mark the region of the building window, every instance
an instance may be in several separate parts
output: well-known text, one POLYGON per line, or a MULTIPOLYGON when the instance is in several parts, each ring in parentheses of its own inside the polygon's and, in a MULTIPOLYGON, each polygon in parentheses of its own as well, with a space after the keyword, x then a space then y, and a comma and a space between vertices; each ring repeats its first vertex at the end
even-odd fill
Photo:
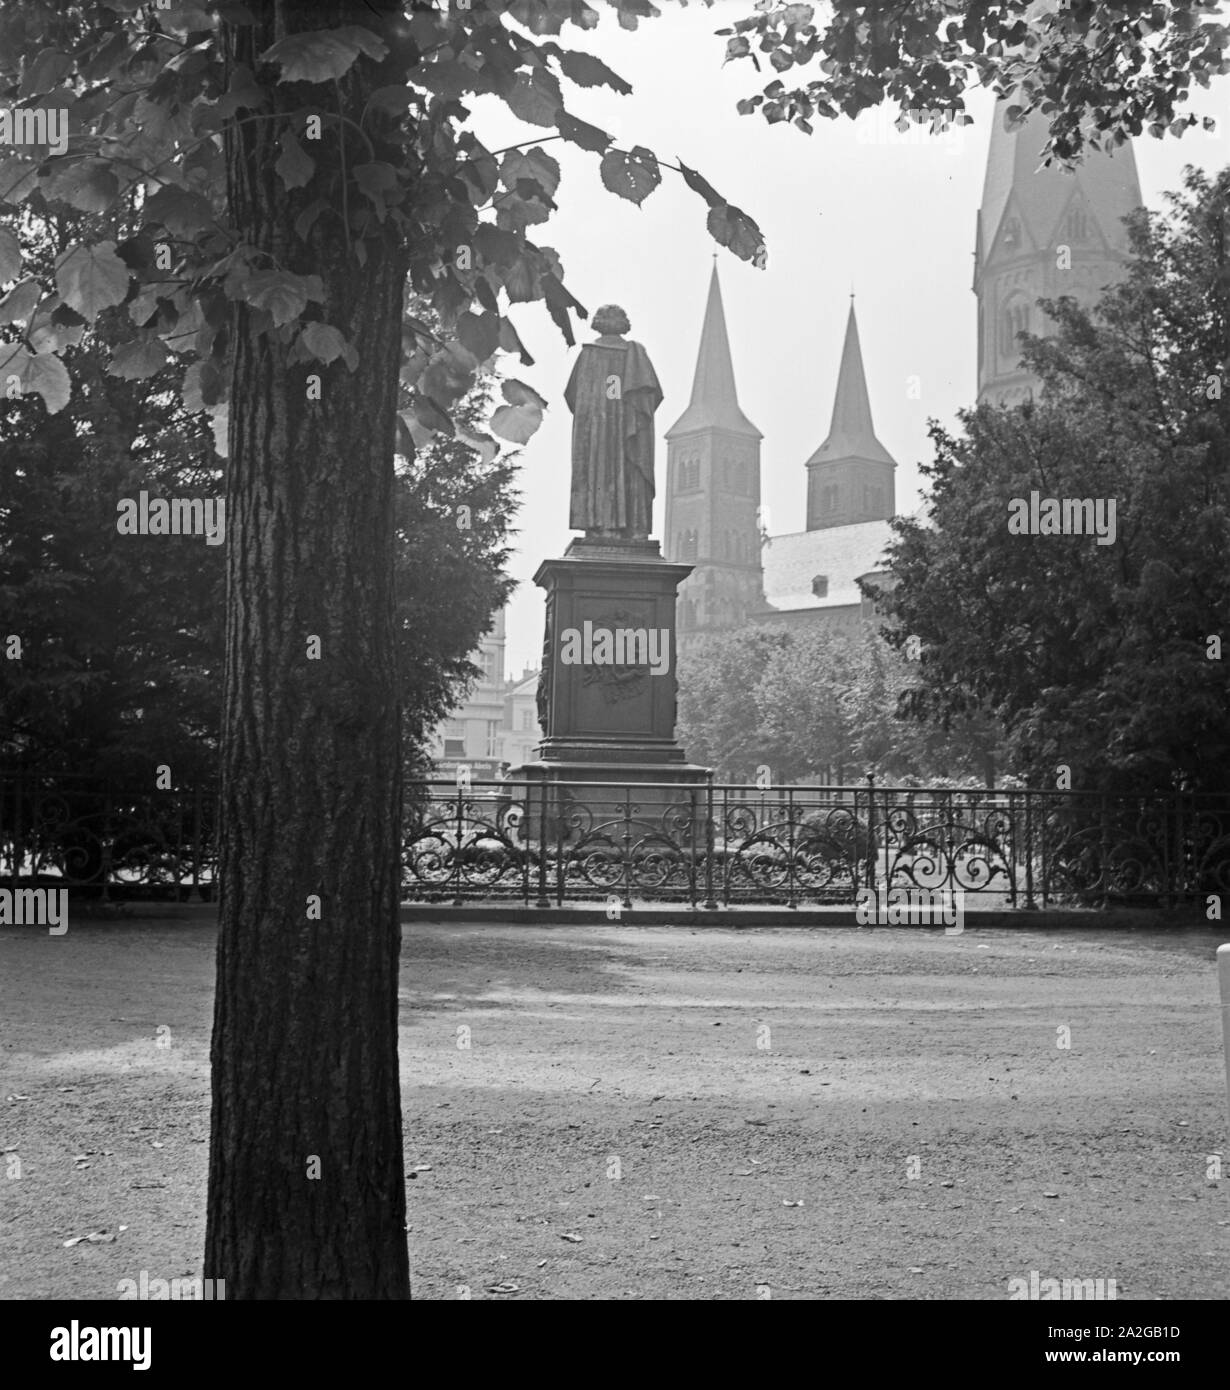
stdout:
POLYGON ((698 455, 684 455, 680 460, 678 491, 683 492, 698 490, 700 486, 700 465, 698 455))
POLYGON ((444 745, 443 754, 446 758, 463 758, 466 752, 465 747, 465 728, 464 721, 458 720, 445 720, 443 728, 443 741, 444 745))
POLYGON ((486 757, 495 758, 499 755, 500 733, 500 721, 488 720, 486 724, 486 757))
POLYGON ((828 594, 828 585, 829 583, 827 575, 818 575, 813 578, 811 586, 813 595, 818 598, 825 598, 828 594))
POLYGON ((684 532, 681 550, 681 559, 685 561, 695 561, 698 557, 698 532, 693 529, 684 532))
POLYGON ((1016 218, 1009 218, 1005 224, 1002 236, 1002 242, 1005 248, 1012 249, 1016 247, 1020 240, 1020 224, 1016 218))
POLYGON ((1070 210, 1067 220, 1067 234, 1069 241, 1080 241, 1087 238, 1087 223, 1084 208, 1077 206, 1070 210))
POLYGON ((532 710, 524 708, 521 712, 521 727, 522 731, 532 731, 534 727, 534 715, 532 710))
POLYGON ((1001 351, 1004 357, 1013 360, 1019 359, 1020 347, 1017 335, 1029 331, 1030 307, 1026 302, 1018 300, 1008 305, 1004 311, 1002 319, 1002 332, 1001 351))

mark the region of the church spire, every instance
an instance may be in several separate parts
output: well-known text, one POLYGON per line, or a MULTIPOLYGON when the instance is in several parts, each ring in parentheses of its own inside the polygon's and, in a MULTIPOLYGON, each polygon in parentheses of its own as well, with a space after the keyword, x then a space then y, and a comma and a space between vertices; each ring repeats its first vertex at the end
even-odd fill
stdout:
MULTIPOLYGON (((1074 170, 1066 170, 1056 162, 1041 168, 1041 151, 1049 131, 1049 118, 1036 108, 1021 125, 1011 130, 1004 128, 1009 99, 1000 97, 994 108, 979 221, 979 249, 983 259, 993 251, 1010 203, 1014 214, 1021 219, 1027 248, 1045 250, 1062 238, 1060 224, 1075 195, 1081 200, 1107 249, 1122 255, 1129 250, 1128 236, 1121 220, 1143 204, 1131 140, 1116 148, 1098 151, 1087 148, 1074 170)), ((1023 248, 1019 237, 1015 245, 1018 255, 1023 248)))
POLYGON ((852 295, 830 430, 828 436, 807 462, 813 464, 851 458, 893 464, 893 460, 875 435, 872 419, 852 295))
POLYGON ((1072 171, 1055 164, 1040 168, 1041 151, 1048 134, 1049 118, 1037 109, 1011 130, 1004 127, 1009 98, 999 99, 992 118, 984 183, 976 230, 974 288, 978 298, 978 401, 1011 406, 1036 393, 1041 384, 1021 358, 1020 333, 1050 334, 1054 324, 1037 308, 1037 300, 1070 296, 1088 310, 1124 272, 1130 244, 1122 219, 1142 205, 1141 193, 1131 141, 1112 150, 1087 150, 1072 171))
POLYGON ((764 437, 742 411, 738 403, 733 368, 716 263, 712 270, 706 310, 689 406, 665 435, 666 439, 708 428, 717 428, 757 439, 764 437))

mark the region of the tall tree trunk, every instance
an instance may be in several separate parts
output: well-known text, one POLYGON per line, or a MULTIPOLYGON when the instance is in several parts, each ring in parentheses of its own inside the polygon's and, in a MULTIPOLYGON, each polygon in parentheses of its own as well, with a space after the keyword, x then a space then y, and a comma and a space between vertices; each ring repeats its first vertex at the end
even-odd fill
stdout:
MULTIPOLYGON (((235 319, 227 500, 228 578, 223 736, 220 931, 212 1053, 212 1113, 205 1275, 225 1279, 227 1299, 409 1298, 397 1036, 400 761, 393 616, 393 452, 406 261, 391 230, 384 242, 368 240, 366 265, 355 260, 340 216, 339 139, 354 139, 346 158, 363 159, 361 141, 326 116, 321 141, 304 145, 319 164, 314 183, 288 193, 274 170, 282 121, 260 119, 227 129, 227 184, 233 223, 280 268, 323 278, 326 303, 307 314, 339 327, 361 355, 360 366, 291 363, 287 349, 260 335, 254 313, 241 307, 235 319), (338 208, 318 217, 306 242, 294 232, 295 216, 317 195, 338 208), (322 379, 322 399, 308 399, 311 374, 322 379)), ((257 55, 287 33, 350 23, 375 27, 371 8, 354 0, 297 5, 288 0, 248 1, 257 23, 227 28, 228 58, 258 71, 257 55)), ((362 60, 336 85, 269 84, 274 111, 336 110, 356 122, 371 89, 389 76, 362 60)))

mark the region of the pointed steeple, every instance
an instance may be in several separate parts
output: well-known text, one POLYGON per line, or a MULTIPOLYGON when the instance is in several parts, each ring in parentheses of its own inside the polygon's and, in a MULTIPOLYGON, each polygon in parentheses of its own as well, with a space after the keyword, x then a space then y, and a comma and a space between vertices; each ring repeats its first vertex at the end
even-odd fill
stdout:
POLYGON ((762 434, 748 419, 739 407, 716 263, 711 276, 706 310, 689 406, 664 437, 668 439, 705 428, 719 428, 756 439, 763 438, 762 434))
POLYGON ((1049 120, 1040 110, 1033 110, 1022 125, 1010 131, 1003 125, 1010 99, 999 98, 994 111, 979 219, 979 264, 992 253, 1009 205, 1022 222, 1031 249, 1046 250, 1056 240, 1060 222, 1074 196, 1081 195, 1108 249, 1122 254, 1128 251, 1128 238, 1121 219, 1143 204, 1131 140, 1111 151, 1088 149, 1071 172, 1054 163, 1042 169, 1040 152, 1048 136, 1049 120))
POLYGON ((894 464, 894 460, 877 438, 874 431, 852 296, 830 430, 827 438, 806 462, 812 464, 849 458, 894 464))

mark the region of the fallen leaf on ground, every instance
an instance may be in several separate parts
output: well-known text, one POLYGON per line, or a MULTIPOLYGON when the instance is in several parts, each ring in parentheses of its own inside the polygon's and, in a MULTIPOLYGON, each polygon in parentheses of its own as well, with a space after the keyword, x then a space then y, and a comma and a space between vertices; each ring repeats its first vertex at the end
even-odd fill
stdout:
POLYGON ((561 1239, 573 1243, 580 1243, 584 1240, 579 1234, 570 1232, 568 1233, 561 1233, 561 1239))
POLYGON ((494 1293, 507 1293, 519 1291, 520 1287, 517 1283, 510 1281, 503 1281, 503 1282, 487 1287, 488 1291, 494 1293))
POLYGON ((86 1235, 72 1238, 63 1242, 64 1248, 71 1248, 84 1241, 91 1243, 110 1243, 116 1241, 116 1235, 103 1232, 93 1232, 86 1235))

